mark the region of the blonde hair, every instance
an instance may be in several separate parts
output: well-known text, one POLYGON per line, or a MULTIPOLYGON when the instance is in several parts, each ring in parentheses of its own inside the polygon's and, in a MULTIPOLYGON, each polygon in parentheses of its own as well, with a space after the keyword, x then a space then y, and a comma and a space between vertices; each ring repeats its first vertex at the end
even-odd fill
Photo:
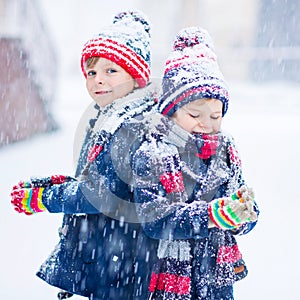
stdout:
POLYGON ((100 58, 101 57, 91 57, 87 59, 85 63, 85 69, 93 68, 97 63, 100 58))

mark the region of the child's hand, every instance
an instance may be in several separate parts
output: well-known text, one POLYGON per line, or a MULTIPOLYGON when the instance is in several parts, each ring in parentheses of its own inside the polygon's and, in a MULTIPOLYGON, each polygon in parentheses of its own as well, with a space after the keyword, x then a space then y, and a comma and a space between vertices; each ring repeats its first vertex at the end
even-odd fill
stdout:
POLYGON ((48 187, 70 181, 74 181, 75 179, 69 176, 58 175, 54 175, 54 176, 42 178, 34 178, 29 181, 21 181, 13 187, 11 194, 12 199, 11 202, 13 205, 15 210, 20 213, 25 213, 26 215, 30 215, 36 213, 45 211, 46 209, 42 202, 42 197, 44 189, 48 187))
POLYGON ((25 213, 26 215, 30 215, 36 213, 45 211, 46 209, 42 202, 42 195, 44 188, 42 187, 32 187, 27 188, 27 187, 22 188, 22 182, 20 188, 17 186, 14 187, 11 193, 11 197, 12 197, 11 203, 13 204, 15 210, 20 213, 25 213))
MULTIPOLYGON (((231 195, 231 199, 235 200, 239 200, 240 203, 244 203, 244 209, 245 207, 244 213, 245 217, 243 218, 242 214, 240 217, 243 222, 244 220, 244 223, 249 222, 253 222, 257 220, 257 215, 255 211, 254 210, 254 193, 252 189, 245 186, 242 186, 241 188, 237 190, 238 191, 231 195)), ((242 207, 238 206, 239 210, 242 207)))
POLYGON ((216 199, 211 202, 209 206, 209 212, 210 218, 216 227, 223 229, 235 229, 239 227, 243 224, 249 222, 253 222, 258 218, 254 210, 254 195, 252 190, 247 188, 248 187, 243 186, 236 192, 229 197, 224 198, 216 199))

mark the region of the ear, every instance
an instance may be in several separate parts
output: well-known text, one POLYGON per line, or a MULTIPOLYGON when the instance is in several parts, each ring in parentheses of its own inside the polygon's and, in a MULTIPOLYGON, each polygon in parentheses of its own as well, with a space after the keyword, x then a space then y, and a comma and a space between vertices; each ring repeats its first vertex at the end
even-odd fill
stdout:
POLYGON ((134 88, 139 88, 139 86, 136 80, 134 80, 134 88))

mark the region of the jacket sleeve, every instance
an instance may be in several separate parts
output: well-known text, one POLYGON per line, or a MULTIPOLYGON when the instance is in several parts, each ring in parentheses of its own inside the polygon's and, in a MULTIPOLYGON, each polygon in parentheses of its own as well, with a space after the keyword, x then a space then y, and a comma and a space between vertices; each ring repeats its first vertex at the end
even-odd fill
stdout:
POLYGON ((69 214, 84 213, 91 213, 89 214, 100 213, 92 204, 92 198, 95 197, 95 190, 93 190, 89 187, 87 182, 72 181, 64 183, 53 185, 44 189, 42 200, 44 205, 50 213, 65 213, 69 214))
POLYGON ((189 201, 189 196, 185 188, 180 167, 180 158, 175 148, 170 147, 164 148, 164 143, 145 141, 135 153, 132 159, 132 165, 134 177, 134 200, 136 204, 136 208, 139 219, 147 235, 152 238, 157 239, 177 239, 202 238, 208 236, 208 214, 207 203, 203 201, 189 201))
POLYGON ((55 185, 45 188, 43 192, 42 201, 47 210, 52 213, 57 213, 78 214, 83 213, 92 214, 103 213, 113 218, 118 218, 125 217, 131 221, 136 222, 136 218, 135 209, 131 209, 134 203, 128 204, 134 196, 128 183, 124 179, 117 176, 120 172, 111 158, 112 148, 114 144, 110 144, 98 154, 94 161, 89 164, 87 168, 84 176, 80 176, 78 180, 55 185), (125 209, 127 214, 121 216, 125 209))

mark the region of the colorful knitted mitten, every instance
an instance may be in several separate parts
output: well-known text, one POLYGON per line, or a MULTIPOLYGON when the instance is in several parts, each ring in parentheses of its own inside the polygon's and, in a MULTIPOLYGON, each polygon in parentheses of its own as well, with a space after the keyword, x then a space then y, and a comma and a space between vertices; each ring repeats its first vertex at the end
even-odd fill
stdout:
POLYGON ((243 186, 236 192, 229 197, 226 197, 213 200, 209 205, 208 209, 210 218, 213 223, 217 227, 221 229, 235 229, 245 223, 255 221, 257 217, 253 209, 254 205, 254 195, 252 190, 247 188, 248 187, 243 186))
POLYGON ((42 197, 44 189, 51 186, 56 184, 60 184, 65 182, 75 180, 75 179, 69 176, 57 175, 52 176, 44 178, 34 178, 27 182, 22 181, 13 187, 11 194, 12 199, 11 202, 13 204, 14 208, 17 212, 26 214, 27 215, 32 215, 32 214, 45 211, 46 209, 42 202, 42 197))
POLYGON ((40 187, 41 188, 24 188, 16 190, 13 190, 11 194, 12 198, 11 202, 14 206, 14 208, 17 212, 21 213, 25 213, 26 215, 30 215, 35 213, 42 212, 46 210, 42 202, 42 195, 44 188, 40 187))

